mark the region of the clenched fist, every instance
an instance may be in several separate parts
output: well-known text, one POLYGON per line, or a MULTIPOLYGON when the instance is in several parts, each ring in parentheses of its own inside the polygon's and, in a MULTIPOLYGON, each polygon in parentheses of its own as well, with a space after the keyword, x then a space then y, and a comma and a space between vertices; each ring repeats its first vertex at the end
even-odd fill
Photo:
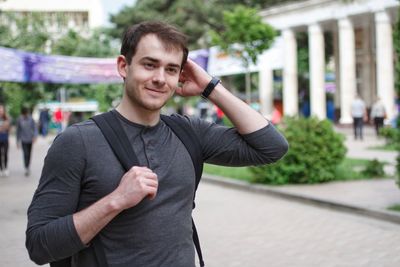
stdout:
POLYGON ((158 186, 158 179, 157 175, 153 171, 146 167, 133 166, 129 171, 125 173, 121 180, 119 185, 112 194, 113 194, 121 209, 126 209, 135 206, 143 200, 147 195, 150 199, 154 199, 156 197, 158 186))

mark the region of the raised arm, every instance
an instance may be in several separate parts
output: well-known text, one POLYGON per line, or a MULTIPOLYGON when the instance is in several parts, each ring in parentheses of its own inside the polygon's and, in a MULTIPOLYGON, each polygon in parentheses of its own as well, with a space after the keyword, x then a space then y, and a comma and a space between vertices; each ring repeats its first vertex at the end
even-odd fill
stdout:
MULTIPOLYGON (((270 123, 262 115, 253 109, 251 107, 228 91, 220 82, 210 94, 208 98, 211 101, 223 111, 235 126, 240 134, 246 134, 254 132, 265 127, 270 123)), ((176 93, 183 96, 191 96, 200 95, 212 78, 209 74, 194 62, 189 59, 188 60, 184 67, 181 77, 182 87, 177 88, 176 93)))

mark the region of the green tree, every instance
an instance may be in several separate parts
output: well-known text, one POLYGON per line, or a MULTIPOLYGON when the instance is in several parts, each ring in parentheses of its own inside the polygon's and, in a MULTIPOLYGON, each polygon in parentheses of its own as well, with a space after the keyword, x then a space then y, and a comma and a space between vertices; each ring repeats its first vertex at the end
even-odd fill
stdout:
POLYGON ((258 56, 270 47, 276 35, 276 31, 269 25, 263 22, 256 9, 249 8, 239 5, 232 11, 225 11, 223 14, 222 24, 225 28, 221 31, 211 31, 212 40, 212 44, 220 47, 225 52, 230 55, 240 58, 245 68, 247 69, 245 78, 246 82, 246 98, 249 103, 251 100, 250 75, 249 67, 251 63, 256 65, 258 56))
POLYGON ((113 36, 119 38, 126 27, 147 20, 155 20, 165 21, 177 26, 189 37, 189 44, 191 49, 204 48, 210 46, 208 35, 209 30, 220 31, 224 29, 221 26, 221 16, 224 11, 232 11, 236 5, 244 5, 259 9, 268 7, 279 4, 290 2, 294 2, 294 0, 210 0, 206 1, 198 0, 189 1, 183 0, 137 0, 135 5, 127 6, 117 13, 111 16, 111 20, 113 27, 109 30, 113 36))
MULTIPOLYGON (((0 46, 19 49, 28 51, 44 53, 51 35, 47 32, 46 23, 41 15, 37 13, 30 13, 25 16, 21 16, 8 12, 2 12, 0 18, 0 46)), ((28 83, 22 83, 0 82, 0 97, 7 105, 11 116, 15 118, 20 112, 22 105, 31 108, 42 98, 46 98, 48 95, 44 93, 45 89, 43 85, 28 83)))
POLYGON ((188 36, 190 48, 193 49, 207 46, 206 34, 208 29, 213 28, 219 28, 218 13, 221 8, 217 5, 213 5, 213 1, 209 1, 195 0, 191 1, 173 0, 138 0, 134 6, 127 7, 119 12, 118 14, 111 16, 111 21, 114 25, 113 29, 111 29, 111 34, 115 37, 120 37, 125 29, 130 25, 149 20, 157 20, 167 22, 177 26, 188 36))
POLYGON ((50 39, 50 35, 46 29, 46 23, 42 16, 38 13, 31 13, 24 16, 20 16, 16 14, 7 12, 2 12, 0 18, 0 46, 22 49, 27 51, 40 52, 44 53, 46 49, 46 42, 50 39))
POLYGON ((53 41, 52 50, 52 54, 65 55, 69 56, 92 57, 109 57, 118 55, 118 48, 114 44, 114 39, 109 36, 107 29, 99 28, 95 29, 88 35, 83 36, 76 31, 70 30, 63 36, 57 40, 53 41))

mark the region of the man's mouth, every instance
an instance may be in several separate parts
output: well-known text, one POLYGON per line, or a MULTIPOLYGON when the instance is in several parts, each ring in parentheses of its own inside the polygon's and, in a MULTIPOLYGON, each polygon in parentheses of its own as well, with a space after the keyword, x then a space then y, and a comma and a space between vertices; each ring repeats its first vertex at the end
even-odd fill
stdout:
POLYGON ((145 87, 146 90, 156 93, 160 94, 164 94, 165 92, 163 90, 152 88, 145 87))

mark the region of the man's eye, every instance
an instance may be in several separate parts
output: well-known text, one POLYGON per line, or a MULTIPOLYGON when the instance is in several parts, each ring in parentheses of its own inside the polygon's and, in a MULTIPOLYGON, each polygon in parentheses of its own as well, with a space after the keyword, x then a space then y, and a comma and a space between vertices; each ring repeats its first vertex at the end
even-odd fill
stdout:
POLYGON ((152 63, 144 63, 145 68, 152 69, 156 68, 154 67, 156 66, 152 63))
POLYGON ((167 68, 167 72, 172 73, 170 74, 174 74, 178 73, 178 69, 176 68, 167 68))

